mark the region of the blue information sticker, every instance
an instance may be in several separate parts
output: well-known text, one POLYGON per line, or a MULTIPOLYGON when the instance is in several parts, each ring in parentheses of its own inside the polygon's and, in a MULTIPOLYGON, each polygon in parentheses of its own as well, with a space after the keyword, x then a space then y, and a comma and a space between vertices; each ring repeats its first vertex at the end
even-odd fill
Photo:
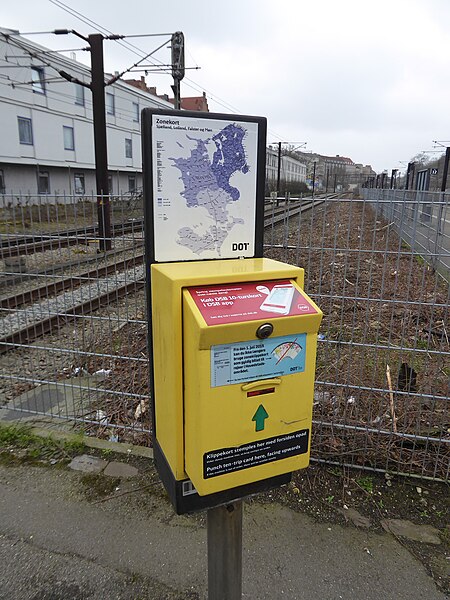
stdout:
POLYGON ((221 345, 211 346, 211 387, 216 387, 281 376, 302 372, 305 368, 306 344, 306 333, 286 336, 221 345))

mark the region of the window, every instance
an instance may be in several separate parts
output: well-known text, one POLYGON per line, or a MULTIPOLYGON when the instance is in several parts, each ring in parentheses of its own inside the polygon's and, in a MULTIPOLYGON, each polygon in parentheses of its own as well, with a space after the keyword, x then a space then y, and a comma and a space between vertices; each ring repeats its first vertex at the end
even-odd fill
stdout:
POLYGON ((4 174, 3 170, 0 170, 0 194, 5 194, 5 183, 4 174))
POLYGON ((63 126, 64 150, 68 150, 73 151, 75 150, 74 145, 74 131, 73 127, 67 126, 63 126))
POLYGON ((130 193, 134 193, 136 190, 136 176, 132 175, 129 175, 128 178, 128 190, 130 193))
POLYGON ((18 117, 19 139, 20 143, 23 144, 33 145, 32 122, 30 118, 18 117))
POLYGON ((75 173, 74 176, 74 182, 75 194, 77 195, 81 195, 85 194, 85 178, 83 173, 75 173))
POLYGON ((86 105, 85 104, 85 93, 84 86, 83 86, 79 84, 75 83, 75 104, 82 106, 86 105))
POLYGON ((106 92, 105 96, 106 112, 106 113, 110 115, 114 115, 115 113, 115 98, 113 94, 112 93, 106 92))
POLYGON ((38 171, 38 193, 41 194, 49 194, 50 192, 50 186, 49 175, 48 171, 38 171))
POLYGON ((133 121, 135 122, 139 122, 140 117, 139 108, 139 104, 134 102, 132 103, 133 115, 133 121))
POLYGON ((45 83, 44 68, 40 67, 32 66, 31 68, 31 72, 32 88, 33 92, 41 94, 45 94, 45 83))
POLYGON ((126 137, 125 142, 125 157, 128 158, 132 158, 132 139, 127 139, 126 137))

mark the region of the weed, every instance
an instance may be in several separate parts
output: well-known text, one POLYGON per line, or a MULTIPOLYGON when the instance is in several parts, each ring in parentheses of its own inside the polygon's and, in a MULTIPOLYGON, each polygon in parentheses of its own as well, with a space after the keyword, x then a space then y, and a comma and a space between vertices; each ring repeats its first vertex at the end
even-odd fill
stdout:
POLYGON ((326 501, 330 504, 332 504, 334 500, 334 495, 330 495, 326 497, 326 501))
POLYGON ((40 448, 32 448, 27 453, 29 458, 33 459, 37 459, 41 456, 41 452, 40 448))
POLYGON ((25 460, 36 460, 53 458, 67 458, 83 451, 85 447, 82 436, 69 440, 58 440, 51 437, 42 437, 34 434, 30 428, 25 426, 2 426, 0 428, 0 449, 4 450, 9 449, 20 449, 25 451, 25 454, 21 457, 25 460))
POLYGON ((35 441, 36 437, 25 427, 9 427, 0 427, 0 444, 3 445, 15 446, 20 448, 24 448, 28 446, 31 442, 35 441))
POLYGON ((360 487, 368 493, 371 494, 373 493, 373 478, 369 476, 365 476, 357 479, 355 481, 359 487, 360 487))
POLYGON ((417 262, 420 266, 423 266, 425 263, 425 261, 422 256, 418 255, 416 255, 415 258, 417 262))
POLYGON ((429 341, 427 340, 417 339, 416 342, 416 348, 419 349, 424 349, 424 350, 428 349, 429 345, 429 341))
POLYGON ((64 446, 65 450, 71 453, 77 453, 82 452, 85 448, 86 447, 82 435, 80 435, 76 437, 78 438, 68 441, 64 442, 64 446))
POLYGON ((342 471, 337 467, 332 467, 327 469, 329 473, 335 476, 340 477, 341 477, 342 473, 342 471))

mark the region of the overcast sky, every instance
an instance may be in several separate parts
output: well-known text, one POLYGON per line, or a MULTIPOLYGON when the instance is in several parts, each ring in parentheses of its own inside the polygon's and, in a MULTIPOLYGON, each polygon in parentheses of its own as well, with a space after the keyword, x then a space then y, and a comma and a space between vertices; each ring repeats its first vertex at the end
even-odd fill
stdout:
MULTIPOLYGON (((182 96, 198 95, 205 89, 211 111, 260 115, 268 118, 268 142, 307 142, 306 149, 324 154, 348 156, 358 163, 371 164, 376 171, 402 167, 401 163, 421 151, 434 149, 432 140, 450 140, 450 0, 224 0, 125 0, 19 0, 0 7, 0 26, 17 29, 22 32, 47 31, 57 28, 75 29, 84 34, 107 30, 120 34, 164 33, 183 31, 186 43, 186 66, 201 68, 187 71, 182 86, 182 96), (92 23, 86 23, 55 4, 67 7, 92 23)), ((139 56, 109 40, 105 45, 105 68, 110 71, 123 70, 138 60, 139 56)), ((52 49, 79 48, 81 40, 73 36, 28 36, 35 41, 52 49)), ((148 73, 147 85, 156 85, 159 93, 170 93, 171 76, 160 73, 148 73)), ((163 43, 168 37, 129 39, 146 54, 163 43)), ((153 56, 164 64, 170 62, 169 52, 165 47, 153 56)), ((76 52, 77 60, 89 62, 88 53, 76 52)))

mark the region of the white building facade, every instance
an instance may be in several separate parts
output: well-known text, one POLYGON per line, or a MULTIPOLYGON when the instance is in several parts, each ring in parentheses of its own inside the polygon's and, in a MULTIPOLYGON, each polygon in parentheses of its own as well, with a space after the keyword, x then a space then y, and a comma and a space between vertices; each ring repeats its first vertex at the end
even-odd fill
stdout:
MULTIPOLYGON (((280 187, 284 187, 284 184, 297 184, 306 182, 307 168, 306 163, 298 159, 291 155, 282 152, 280 170, 280 187)), ((278 167, 278 149, 266 148, 266 192, 277 191, 278 167)))
MULTIPOLYGON (((40 46, 10 30, 0 28, 0 115, 2 126, 0 141, 0 194, 20 193, 32 196, 53 195, 65 195, 88 196, 95 193, 94 147, 92 101, 90 89, 63 79, 57 71, 63 71, 83 82, 90 83, 90 69, 81 63, 40 46)), ((173 108, 172 104, 119 80, 105 89, 108 161, 110 193, 133 192, 142 187, 142 174, 140 112, 145 107, 173 108)))

